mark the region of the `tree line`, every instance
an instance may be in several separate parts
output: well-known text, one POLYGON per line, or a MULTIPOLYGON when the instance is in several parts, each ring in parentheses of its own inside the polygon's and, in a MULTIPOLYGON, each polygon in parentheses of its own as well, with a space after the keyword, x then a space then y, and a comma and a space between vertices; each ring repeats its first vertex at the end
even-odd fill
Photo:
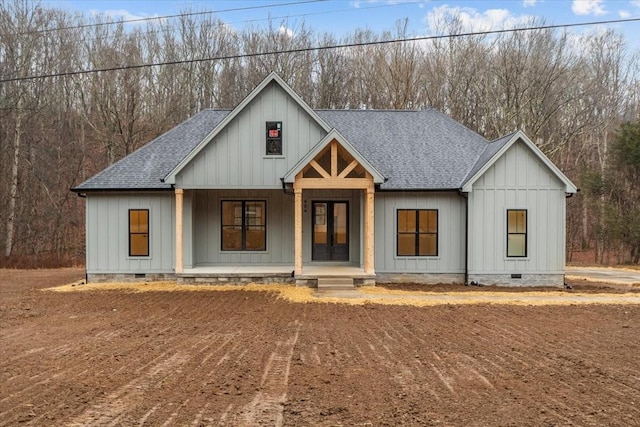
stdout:
MULTIPOLYGON (((381 33, 359 28, 344 36, 318 32, 304 22, 271 22, 236 31, 212 14, 189 15, 133 26, 122 23, 103 25, 106 18, 80 15, 26 0, 0 1, 0 81, 0 108, 0 201, 0 229, 3 251, 0 264, 19 264, 19 259, 36 264, 82 262, 84 254, 84 203, 68 190, 202 109, 235 107, 270 71, 275 71, 314 108, 420 109, 432 106, 490 139, 521 128, 583 191, 568 201, 568 259, 579 251, 592 250, 592 262, 625 263, 640 261, 639 158, 626 155, 638 146, 640 102, 639 53, 630 48, 622 35, 612 30, 594 31, 581 35, 557 29, 542 29, 507 33, 412 41, 406 20, 381 33), (395 39, 410 39, 405 42, 319 50, 311 48, 351 43, 368 43, 395 39), (110 68, 125 69, 20 80, 35 75, 57 75, 81 70, 110 68), (178 62, 174 65, 139 67, 135 65, 178 62), (228 58, 204 62, 191 60, 218 57, 228 58), (299 51, 251 56, 263 52, 280 52, 290 50, 299 51)), ((441 34, 462 34, 463 22, 454 16, 438 24, 441 34)), ((529 26, 542 26, 545 21, 532 19, 529 26)))

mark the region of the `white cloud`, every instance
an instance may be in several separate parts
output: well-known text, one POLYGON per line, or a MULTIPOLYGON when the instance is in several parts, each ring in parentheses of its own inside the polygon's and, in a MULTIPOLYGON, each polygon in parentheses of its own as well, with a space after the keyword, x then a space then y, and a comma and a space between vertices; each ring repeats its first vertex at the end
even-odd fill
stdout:
POLYGON ((278 32, 280 35, 284 35, 289 38, 293 38, 294 36, 295 35, 293 30, 283 25, 282 25, 278 28, 278 32))
POLYGON ((572 5, 572 11, 577 15, 602 15, 607 13, 603 5, 603 0, 573 0, 572 5))
POLYGON ((124 9, 120 9, 102 10, 91 9, 88 13, 92 16, 99 16, 113 20, 119 20, 121 19, 125 21, 146 20, 151 20, 154 18, 158 18, 158 22, 163 18, 159 18, 160 15, 156 14, 152 15, 138 15, 124 9))
POLYGON ((630 18, 632 15, 629 11, 625 10, 619 10, 618 13, 620 18, 625 19, 630 18))
POLYGON ((426 17, 426 22, 429 28, 433 31, 439 28, 444 23, 456 18, 461 25, 460 31, 487 31, 497 29, 512 28, 531 21, 532 16, 526 15, 513 15, 508 9, 490 9, 480 13, 477 9, 466 7, 451 7, 447 5, 442 5, 431 10, 426 17))
POLYGON ((523 0, 523 5, 525 8, 528 7, 533 7, 537 5, 538 0, 523 0))

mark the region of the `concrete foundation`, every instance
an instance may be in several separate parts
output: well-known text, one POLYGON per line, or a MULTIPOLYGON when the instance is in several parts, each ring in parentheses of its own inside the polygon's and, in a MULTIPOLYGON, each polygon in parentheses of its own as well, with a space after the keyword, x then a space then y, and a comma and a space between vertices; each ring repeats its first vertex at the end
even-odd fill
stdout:
POLYGON ((259 284, 282 283, 293 283, 294 281, 291 276, 286 276, 267 275, 263 276, 192 276, 184 277, 180 276, 176 279, 178 284, 211 284, 215 285, 236 284, 261 283, 259 284))
POLYGON ((91 273, 87 275, 87 283, 128 282, 137 282, 160 281, 172 281, 176 279, 175 273, 135 273, 137 274, 130 273, 91 273))
POLYGON ((514 274, 469 274, 469 280, 484 285, 509 286, 520 287, 530 287, 545 286, 564 287, 564 274, 534 274, 516 273, 514 274))
POLYGON ((377 273, 377 282, 382 283, 409 283, 432 284, 460 284, 464 283, 464 274, 428 273, 377 273))

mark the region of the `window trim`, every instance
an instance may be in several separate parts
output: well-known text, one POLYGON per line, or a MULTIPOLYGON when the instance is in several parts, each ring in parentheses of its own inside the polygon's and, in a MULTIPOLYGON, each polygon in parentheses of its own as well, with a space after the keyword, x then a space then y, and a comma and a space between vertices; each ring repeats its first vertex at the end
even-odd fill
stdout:
POLYGON ((424 258, 429 257, 439 257, 439 210, 426 208, 422 209, 407 209, 404 208, 400 209, 396 209, 396 248, 395 257, 404 257, 415 258, 420 257, 424 258), (399 232, 399 213, 402 211, 413 211, 416 215, 416 230, 413 232, 399 232), (436 216, 436 232, 420 232, 420 211, 435 212, 436 216), (419 252, 419 240, 420 235, 435 235, 436 241, 436 249, 434 254, 421 255, 419 252), (415 252, 413 255, 399 254, 399 246, 400 242, 399 235, 402 234, 413 234, 415 237, 415 252))
POLYGON ((259 253, 263 253, 267 252, 267 199, 220 199, 220 251, 223 252, 249 253, 254 252, 259 253), (225 225, 224 223, 223 206, 225 202, 242 202, 242 239, 241 241, 242 245, 241 249, 224 249, 224 229, 225 225), (246 249, 246 226, 247 228, 246 219, 246 203, 264 203, 264 209, 263 215, 264 221, 264 249, 246 249))
POLYGON ((511 208, 506 210, 506 256, 508 259, 517 258, 523 259, 528 257, 528 222, 529 217, 528 213, 528 209, 515 208, 511 208), (515 232, 513 233, 509 232, 509 212, 524 212, 525 231, 522 233, 515 232), (509 255, 509 235, 524 235, 524 255, 509 255))
POLYGON ((128 236, 128 256, 135 259, 144 258, 150 258, 150 243, 151 235, 150 228, 151 230, 150 212, 150 208, 131 208, 127 210, 128 236), (145 233, 138 232, 134 233, 131 230, 131 211, 146 211, 147 215, 147 232, 145 233), (131 237, 134 235, 147 234, 147 245, 146 255, 132 255, 132 244, 131 237))

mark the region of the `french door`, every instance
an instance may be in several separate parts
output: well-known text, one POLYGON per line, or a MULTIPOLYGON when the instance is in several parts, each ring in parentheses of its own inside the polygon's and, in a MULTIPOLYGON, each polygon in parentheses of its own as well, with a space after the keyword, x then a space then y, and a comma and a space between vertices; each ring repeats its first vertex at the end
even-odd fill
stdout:
POLYGON ((349 221, 349 209, 348 202, 344 201, 316 201, 312 203, 312 222, 313 226, 312 245, 312 261, 349 261, 349 231, 348 227, 349 221))

